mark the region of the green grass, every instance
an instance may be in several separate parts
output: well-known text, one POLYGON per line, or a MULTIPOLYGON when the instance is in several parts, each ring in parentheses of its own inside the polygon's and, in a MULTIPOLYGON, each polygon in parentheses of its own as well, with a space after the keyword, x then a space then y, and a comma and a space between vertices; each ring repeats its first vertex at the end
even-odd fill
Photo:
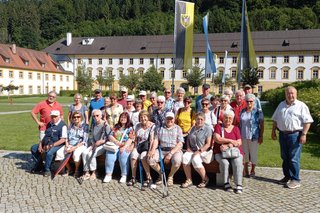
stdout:
MULTIPOLYGON (((11 100, 13 100, 13 104, 18 103, 33 103, 35 104, 46 99, 46 97, 25 97, 19 98, 21 97, 16 97, 11 100)), ((73 103, 73 97, 58 96, 57 99, 58 102, 63 104, 68 103, 73 103)), ((0 101, 0 103, 8 103, 8 99, 6 98, 1 98, 0 101)))
MULTIPOLYGON (((29 151, 32 144, 37 143, 38 137, 38 127, 32 119, 29 113, 19 113, 21 114, 0 115, 0 150, 16 150, 29 151)), ((271 140, 271 132, 272 124, 271 117, 274 110, 269 106, 264 107, 265 121, 264 143, 259 146, 258 159, 258 166, 281 167, 281 163, 279 143, 280 142, 271 140)), ((320 143, 318 142, 319 135, 308 133, 307 143, 303 147, 301 159, 301 167, 304 169, 320 170, 320 143)), ((12 105, 0 104, 0 112, 6 110, 7 112, 10 108, 13 111, 26 109, 27 110, 32 108, 32 105, 18 105, 14 104, 12 105)), ((46 98, 41 97, 37 98, 33 97, 31 98, 16 98, 13 103, 32 103, 34 104, 46 98)), ((58 101, 62 103, 73 103, 72 97, 58 97, 58 101)), ((65 116, 67 113, 67 107, 64 107, 65 116)), ((0 102, 4 100, 0 100, 0 102)))
POLYGON ((28 105, 30 104, 26 105, 16 105, 4 104, 0 103, 0 112, 18 111, 30 110, 31 112, 31 108, 32 109, 34 105, 33 104, 31 105, 32 104, 28 105))

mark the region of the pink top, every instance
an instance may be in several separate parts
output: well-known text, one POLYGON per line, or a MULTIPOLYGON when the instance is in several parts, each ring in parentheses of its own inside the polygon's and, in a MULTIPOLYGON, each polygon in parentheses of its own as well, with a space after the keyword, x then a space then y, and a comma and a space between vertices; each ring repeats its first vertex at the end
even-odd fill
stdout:
MULTIPOLYGON (((224 128, 224 138, 235 140, 241 139, 241 136, 239 128, 237 126, 233 126, 233 128, 229 134, 224 128)), ((221 153, 220 148, 221 144, 218 144, 216 141, 214 144, 214 153, 216 154, 221 153)), ((214 133, 216 133, 220 135, 221 137, 221 134, 222 126, 218 124, 215 127, 214 133)), ((241 154, 244 155, 244 153, 241 146, 237 148, 239 148, 241 154)))
POLYGON ((46 124, 46 125, 41 127, 39 125, 39 130, 46 130, 46 129, 47 124, 51 121, 50 112, 53 110, 59 110, 60 112, 60 116, 64 115, 63 114, 62 106, 58 102, 54 102, 51 107, 46 99, 45 101, 39 102, 32 110, 33 113, 37 115, 39 112, 40 114, 40 122, 42 122, 46 124))

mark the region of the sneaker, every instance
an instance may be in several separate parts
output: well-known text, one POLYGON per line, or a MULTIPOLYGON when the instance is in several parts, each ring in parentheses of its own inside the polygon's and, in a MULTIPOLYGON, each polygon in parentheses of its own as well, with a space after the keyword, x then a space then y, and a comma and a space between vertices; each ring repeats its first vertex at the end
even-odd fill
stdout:
POLYGON ((241 185, 237 185, 236 190, 235 188, 235 193, 238 194, 242 194, 243 192, 243 187, 241 185))
POLYGON ((51 176, 51 172, 49 171, 45 171, 47 172, 44 172, 43 176, 46 177, 50 177, 51 176))
POLYGON ((301 185, 299 181, 294 180, 290 180, 286 185, 288 188, 292 189, 299 188, 301 185))
POLYGON ((121 177, 121 178, 119 182, 122 183, 126 183, 127 178, 128 177, 124 175, 122 176, 121 177))
POLYGON ((111 181, 112 177, 113 176, 106 175, 104 179, 103 178, 103 183, 109 183, 111 181))
POLYGON ((290 179, 291 178, 286 177, 282 178, 282 179, 278 181, 278 184, 282 185, 286 185, 290 179))
POLYGON ((161 176, 156 180, 155 184, 157 185, 161 185, 162 183, 162 177, 161 176))
POLYGON ((224 186, 225 191, 230 192, 234 191, 233 190, 230 184, 229 183, 225 183, 224 186))

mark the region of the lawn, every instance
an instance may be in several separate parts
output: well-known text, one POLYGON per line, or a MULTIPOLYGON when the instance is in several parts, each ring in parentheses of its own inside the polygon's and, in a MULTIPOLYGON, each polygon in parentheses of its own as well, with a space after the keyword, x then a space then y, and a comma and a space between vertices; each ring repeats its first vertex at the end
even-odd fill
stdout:
MULTIPOLYGON (((5 150, 20 150, 27 151, 30 149, 31 145, 37 142, 38 134, 38 130, 37 126, 30 116, 30 113, 19 113, 21 114, 0 115, 0 149, 5 150)), ((265 124, 264 143, 259 148, 259 166, 281 167, 280 151, 279 146, 279 142, 271 140, 271 131, 272 125, 271 118, 273 111, 270 107, 266 106, 264 107, 265 119, 265 124)), ((303 150, 301 158, 301 167, 304 169, 320 170, 320 144, 318 139, 319 135, 308 133, 308 143, 303 146, 303 150)), ((11 109, 12 111, 28 109, 31 109, 30 105, 17 105, 19 104, 8 105, 0 104, 0 111, 11 109)), ((15 98, 14 103, 35 103, 46 98, 40 97, 42 98, 15 98)), ((64 103, 73 103, 72 97, 58 97, 58 101, 64 103)), ((65 115, 67 112, 67 107, 64 108, 65 115)), ((4 100, 0 99, 0 103, 4 100)))

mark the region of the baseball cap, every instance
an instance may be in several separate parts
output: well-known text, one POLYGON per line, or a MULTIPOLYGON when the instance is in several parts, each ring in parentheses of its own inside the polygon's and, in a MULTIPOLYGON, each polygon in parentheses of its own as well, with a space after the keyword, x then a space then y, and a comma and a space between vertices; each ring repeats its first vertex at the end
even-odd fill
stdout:
POLYGON ((164 102, 165 102, 165 97, 163 96, 158 96, 157 101, 164 102))
POLYGON ((146 96, 147 92, 146 94, 146 91, 142 90, 139 92, 139 96, 146 96))
POLYGON ((246 88, 252 88, 251 85, 247 84, 243 87, 246 88))
POLYGON ((56 110, 52 110, 50 113, 50 116, 60 116, 60 111, 56 110))
POLYGON ((100 93, 103 92, 99 89, 96 89, 95 88, 94 93, 100 93))
POLYGON ((210 85, 208 84, 203 84, 202 88, 203 87, 205 89, 209 89, 210 87, 210 85))
POLYGON ((134 96, 132 95, 128 95, 126 99, 127 102, 132 101, 134 101, 134 96))
POLYGON ((168 117, 173 118, 175 117, 173 112, 167 112, 165 115, 166 118, 170 118, 168 117))
POLYGON ((122 87, 120 91, 123 92, 128 92, 128 89, 126 87, 122 87))

